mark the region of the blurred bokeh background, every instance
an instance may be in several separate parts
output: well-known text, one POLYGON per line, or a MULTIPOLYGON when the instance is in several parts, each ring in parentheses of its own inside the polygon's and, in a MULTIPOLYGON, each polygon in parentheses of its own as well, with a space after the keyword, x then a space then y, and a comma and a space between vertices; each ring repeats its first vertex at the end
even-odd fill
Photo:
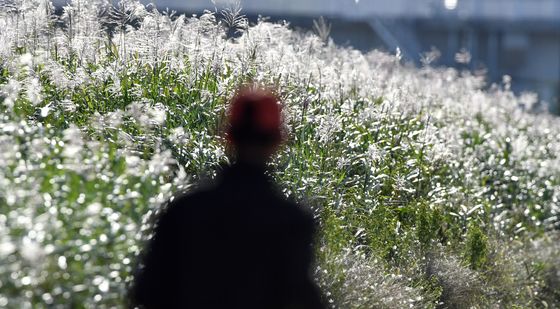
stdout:
POLYGON ((428 62, 432 65, 453 67, 470 70, 486 76, 488 86, 502 82, 504 75, 511 76, 512 88, 516 93, 531 92, 538 94, 538 100, 553 113, 560 114, 560 0, 344 0, 191 0, 154 0, 158 10, 171 9, 180 13, 199 14, 205 10, 217 11, 226 6, 241 5, 243 14, 255 22, 260 14, 274 20, 286 20, 292 27, 312 31, 325 31, 336 44, 350 46, 363 51, 379 49, 395 52, 398 47, 404 59, 420 67, 428 62))

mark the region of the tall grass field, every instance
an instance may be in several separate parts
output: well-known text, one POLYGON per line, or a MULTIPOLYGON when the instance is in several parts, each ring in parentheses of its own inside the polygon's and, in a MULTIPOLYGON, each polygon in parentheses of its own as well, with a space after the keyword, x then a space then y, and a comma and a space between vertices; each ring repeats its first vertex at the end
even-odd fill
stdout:
POLYGON ((560 308, 560 119, 546 113, 534 93, 513 94, 508 76, 500 84, 489 84, 484 75, 432 66, 433 52, 425 53, 423 67, 409 65, 397 55, 376 51, 366 53, 333 44, 327 36, 293 31, 288 25, 261 20, 251 24, 236 10, 207 12, 199 16, 185 16, 134 1, 72 0, 58 13, 48 0, 8 0, 0 2, 0 308, 122 308, 138 252, 150 234, 153 218, 172 194, 189 189, 201 179, 212 178, 228 160, 222 132, 228 101, 240 85, 255 83, 273 87, 283 102, 288 141, 271 163, 271 174, 285 195, 313 209, 320 230, 316 243, 315 277, 332 308, 560 308))

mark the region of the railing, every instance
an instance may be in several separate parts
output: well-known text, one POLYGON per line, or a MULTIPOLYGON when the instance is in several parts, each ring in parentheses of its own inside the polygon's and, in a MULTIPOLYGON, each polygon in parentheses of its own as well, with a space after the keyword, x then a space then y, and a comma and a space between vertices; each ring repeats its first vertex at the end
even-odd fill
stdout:
MULTIPOLYGON (((338 17, 348 19, 369 19, 373 17, 404 18, 428 18, 436 16, 445 16, 463 19, 519 20, 560 21, 560 0, 389 0, 255 0, 241 0, 243 12, 251 14, 274 15, 293 15, 338 17)), ((209 0, 154 0, 158 7, 163 8, 167 7, 178 10, 199 11, 206 9, 214 9, 214 4, 209 0)), ((216 0, 217 5, 221 6, 232 0, 216 0)), ((148 3, 152 0, 142 0, 141 2, 148 3)), ((58 0, 54 2, 62 2, 58 0)))

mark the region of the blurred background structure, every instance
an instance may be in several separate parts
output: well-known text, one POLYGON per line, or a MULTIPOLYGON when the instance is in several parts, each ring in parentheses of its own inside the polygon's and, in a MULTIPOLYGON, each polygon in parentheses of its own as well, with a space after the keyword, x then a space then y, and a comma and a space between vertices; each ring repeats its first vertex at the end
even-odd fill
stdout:
MULTIPOLYGON (((312 30, 314 21, 323 15, 330 26, 330 36, 336 44, 352 46, 364 52, 375 48, 395 52, 398 47, 405 59, 419 66, 426 60, 425 52, 437 50, 442 54, 431 65, 442 65, 486 73, 488 84, 501 82, 504 75, 512 76, 512 89, 517 93, 528 91, 538 93, 540 101, 547 102, 550 111, 560 114, 560 0, 348 0, 233 0, 240 3, 243 13, 254 21, 258 15, 268 16, 273 20, 287 20, 292 26, 312 30)), ((232 5, 232 0, 153 0, 160 10, 167 7, 182 13, 192 14, 232 5)), ((144 4, 152 1, 142 0, 144 4)))

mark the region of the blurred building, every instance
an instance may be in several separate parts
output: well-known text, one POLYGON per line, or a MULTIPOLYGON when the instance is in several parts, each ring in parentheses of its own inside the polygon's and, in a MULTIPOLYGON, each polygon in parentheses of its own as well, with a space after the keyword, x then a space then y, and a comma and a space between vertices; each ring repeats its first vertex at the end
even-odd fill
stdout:
MULTIPOLYGON (((324 15, 332 25, 331 36, 336 43, 351 46, 366 51, 376 47, 394 52, 398 46, 405 58, 421 66, 421 54, 436 47, 442 55, 435 64, 477 70, 486 70, 489 82, 500 82, 503 75, 510 75, 513 80, 512 87, 516 92, 533 91, 539 94, 540 99, 549 103, 551 111, 560 113, 560 0, 351 0, 240 0, 245 15, 254 17, 258 15, 269 16, 273 19, 286 19, 292 26, 312 29, 312 20, 324 15)), ((228 0, 188 0, 155 0, 159 8, 167 7, 184 12, 197 13, 207 9, 214 10, 215 6, 227 5, 228 0)))

